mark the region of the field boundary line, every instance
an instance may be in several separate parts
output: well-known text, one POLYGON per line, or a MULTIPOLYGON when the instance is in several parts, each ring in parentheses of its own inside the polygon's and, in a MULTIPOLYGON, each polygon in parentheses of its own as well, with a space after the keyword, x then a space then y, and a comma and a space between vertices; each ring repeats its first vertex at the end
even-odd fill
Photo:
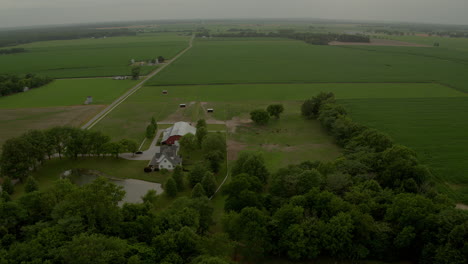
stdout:
POLYGON ((84 125, 83 124, 82 129, 90 129, 101 120, 114 109, 127 99, 129 97, 141 88, 147 81, 160 72, 175 61, 193 47, 194 34, 189 42, 189 46, 178 54, 172 59, 171 59, 169 63, 165 64, 154 71, 148 75, 140 82, 129 90, 124 94, 118 98, 102 111, 95 116, 89 121, 84 125))
POLYGON ((204 86, 235 85, 290 85, 313 84, 438 84, 444 86, 442 83, 430 81, 406 82, 398 82, 393 82, 254 82, 232 83, 205 83, 183 84, 149 84, 148 86, 166 87, 175 86, 204 86))

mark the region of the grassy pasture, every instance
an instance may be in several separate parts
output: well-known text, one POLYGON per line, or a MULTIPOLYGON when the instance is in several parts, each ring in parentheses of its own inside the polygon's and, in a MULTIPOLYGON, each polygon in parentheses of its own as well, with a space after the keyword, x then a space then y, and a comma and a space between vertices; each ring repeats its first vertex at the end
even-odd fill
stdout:
MULTIPOLYGON (((335 145, 332 138, 328 136, 318 121, 313 120, 304 120, 300 115, 300 102, 283 102, 285 111, 279 120, 273 119, 265 126, 259 126, 252 123, 246 123, 238 125, 236 129, 229 134, 228 147, 230 150, 230 159, 235 160, 238 150, 245 151, 257 151, 262 153, 265 159, 267 166, 271 172, 275 171, 290 164, 296 164, 305 161, 319 160, 328 161, 335 159, 341 154, 340 148, 335 145)), ((245 107, 246 112, 241 116, 247 119, 249 111, 254 109, 245 107)), ((269 104, 265 103, 256 106, 259 108, 264 108, 269 104)))
POLYGON ((10 109, 0 109, 0 146, 8 139, 19 135, 31 129, 45 129, 56 126, 62 126, 66 125, 71 126, 80 126, 91 118, 105 107, 101 105, 89 105, 87 106, 78 106, 56 107, 32 108, 10 109))
POLYGON ((461 90, 468 91, 468 77, 465 73, 468 68, 468 61, 465 56, 456 60, 454 53, 448 50, 439 50, 432 48, 408 47, 365 47, 315 46, 300 41, 269 39, 236 41, 218 40, 214 38, 203 40, 197 39, 192 49, 180 59, 152 79, 149 83, 155 85, 243 83, 274 83, 329 82, 437 82, 450 84, 461 90), (431 54, 436 51, 440 53, 435 56, 431 54))
MULTIPOLYGON (((137 61, 151 59, 161 55, 169 59, 173 57, 187 46, 189 37, 173 34, 161 33, 159 34, 148 34, 130 37, 114 37, 102 39, 86 39, 37 42, 18 46, 18 47, 27 49, 29 52, 1 56, 0 63, 0 72, 4 74, 13 74, 34 73, 57 78, 109 76, 118 75, 130 75, 131 66, 129 66, 131 58, 137 61)), ((142 74, 146 74, 155 69, 155 66, 142 66, 142 74)))
MULTIPOLYGON (((129 98, 96 125, 92 129, 100 130, 116 139, 125 138, 131 138, 139 142, 143 140, 145 133, 145 128, 153 115, 158 122, 195 121, 200 118, 204 118, 210 121, 228 121, 227 130, 231 131, 234 126, 238 126, 238 132, 228 134, 241 149, 260 150, 264 152, 272 168, 308 159, 330 158, 336 156, 339 151, 321 129, 319 124, 314 122, 305 122, 299 118, 300 103, 305 99, 321 91, 331 91, 336 93, 337 97, 342 99, 365 98, 391 98, 456 97, 465 96, 461 92, 436 84, 387 84, 347 84, 285 84, 215 85, 173 86, 145 86, 129 98), (283 103, 287 109, 285 117, 277 121, 272 121, 270 125, 264 128, 253 126, 245 122, 249 117, 249 112, 257 108, 264 108, 274 102, 283 103), (205 108, 214 108, 215 112, 211 114, 205 114, 205 108), (178 108, 180 103, 186 103, 188 108, 182 109, 178 108), (168 90, 168 95, 163 95, 162 90, 168 90), (259 137, 258 133, 266 136, 259 137)), ((223 128, 219 125, 212 125, 214 130, 223 128)))
POLYGON ((155 86, 146 86, 139 90, 111 112, 102 120, 93 127, 117 139, 124 138, 131 138, 139 142, 143 140, 146 127, 153 115, 158 122, 165 121, 196 121, 199 117, 209 118, 201 107, 200 102, 206 102, 205 108, 214 108, 213 118, 219 120, 228 120, 249 112, 260 103, 266 105, 272 102, 293 101, 301 101, 321 91, 333 91, 340 99, 367 98, 408 98, 435 97, 450 97, 465 96, 462 93, 441 85, 428 83, 424 84, 375 84, 363 83, 361 84, 263 84, 241 85, 214 85, 172 86, 165 87, 155 86), (184 109, 179 108, 179 103, 186 103, 188 107, 184 109), (162 90, 169 90, 167 95, 162 94, 162 90))
POLYGON ((384 131, 394 138, 396 142, 413 148, 418 154, 420 159, 432 169, 436 179, 438 190, 463 203, 468 203, 468 164, 467 160, 468 138, 468 97, 459 98, 433 98, 393 99, 368 99, 342 100, 350 111, 352 117, 358 122, 384 131))
POLYGON ((0 97, 0 109, 28 108, 41 107, 69 106, 74 105, 83 105, 87 96, 93 96, 93 104, 97 105, 102 104, 109 104, 126 91, 137 83, 137 81, 129 80, 116 80, 101 78, 96 79, 78 79, 56 80, 49 84, 43 87, 32 89, 28 92, 11 95, 10 96, 0 97))

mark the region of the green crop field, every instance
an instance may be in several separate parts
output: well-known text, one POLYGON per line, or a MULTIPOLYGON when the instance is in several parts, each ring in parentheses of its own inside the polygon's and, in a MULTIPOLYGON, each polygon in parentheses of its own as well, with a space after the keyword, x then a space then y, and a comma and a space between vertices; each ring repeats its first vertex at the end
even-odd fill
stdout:
POLYGON ((410 147, 417 151, 420 159, 432 169, 436 179, 438 189, 458 201, 468 204, 468 158, 466 150, 468 149, 468 97, 454 98, 442 98, 387 99, 369 99, 343 100, 353 117, 356 121, 381 130, 394 138, 396 142, 410 147))
POLYGON ((116 80, 101 78, 96 79, 72 79, 56 80, 45 86, 38 88, 32 89, 28 92, 11 95, 10 96, 0 97, 0 108, 8 109, 19 108, 49 107, 58 106, 84 105, 83 104, 87 96, 93 96, 93 104, 97 105, 104 104, 109 104, 126 91, 138 82, 131 80, 116 80))
POLYGON ((439 82, 451 85, 460 90, 468 91, 468 77, 465 73, 468 68, 468 57, 463 54, 457 56, 452 50, 440 50, 432 48, 412 47, 406 47, 316 46, 293 40, 263 39, 238 41, 240 40, 212 39, 196 40, 193 48, 179 60, 153 78, 150 83, 155 85, 236 83, 284 83, 319 82, 439 82))
POLYGON ((429 37, 415 36, 387 36, 387 38, 403 41, 411 42, 416 43, 423 44, 431 46, 437 42, 440 46, 435 49, 445 50, 447 49, 460 51, 465 53, 465 57, 468 50, 468 38, 453 38, 433 36, 429 37))
MULTIPOLYGON (((29 52, 9 55, 2 55, 0 61, 0 72, 4 74, 15 74, 34 73, 49 76, 55 78, 82 77, 110 76, 119 75, 130 75, 131 67, 129 64, 131 59, 138 61, 153 59, 161 55, 169 59, 188 46, 189 36, 179 36, 173 33, 160 33, 158 34, 146 34, 130 37, 115 37, 96 39, 84 39, 38 42, 17 46, 19 48, 24 48, 29 52)), ((142 74, 146 74, 155 69, 155 66, 142 66, 142 74)))

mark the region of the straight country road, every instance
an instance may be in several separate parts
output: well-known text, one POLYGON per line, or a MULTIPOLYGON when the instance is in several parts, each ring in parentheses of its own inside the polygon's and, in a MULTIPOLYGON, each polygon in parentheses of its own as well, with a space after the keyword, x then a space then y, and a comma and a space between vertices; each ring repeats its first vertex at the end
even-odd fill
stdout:
POLYGON ((124 94, 118 98, 103 110, 91 119, 85 124, 80 128, 85 129, 90 129, 101 120, 114 109, 123 102, 134 93, 140 89, 144 84, 146 82, 165 68, 175 61, 190 49, 191 49, 193 45, 194 35, 193 35, 189 42, 189 46, 178 54, 172 59, 171 59, 169 63, 163 65, 148 75, 140 82, 129 90, 124 94))

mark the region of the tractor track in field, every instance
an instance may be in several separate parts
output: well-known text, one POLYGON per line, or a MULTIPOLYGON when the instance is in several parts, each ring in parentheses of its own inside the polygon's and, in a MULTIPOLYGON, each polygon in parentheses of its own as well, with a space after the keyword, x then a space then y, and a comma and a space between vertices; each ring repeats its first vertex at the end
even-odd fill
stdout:
POLYGON ((124 94, 118 98, 108 106, 102 111, 92 118, 81 127, 83 129, 90 129, 101 120, 114 109, 127 99, 129 97, 141 88, 142 88, 145 83, 175 61, 193 47, 194 34, 189 42, 189 46, 178 54, 167 63, 158 68, 154 71, 146 76, 143 80, 136 85, 130 89, 124 94))

